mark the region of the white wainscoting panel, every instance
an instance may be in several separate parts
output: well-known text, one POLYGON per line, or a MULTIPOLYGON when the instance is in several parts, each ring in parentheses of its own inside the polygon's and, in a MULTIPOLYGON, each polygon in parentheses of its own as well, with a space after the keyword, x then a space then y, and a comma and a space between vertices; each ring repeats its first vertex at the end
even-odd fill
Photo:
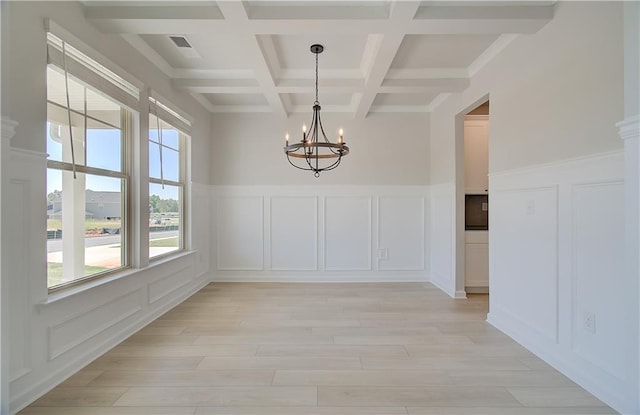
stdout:
POLYGON ((192 244, 191 249, 197 251, 196 258, 196 275, 200 276, 208 273, 210 269, 210 259, 211 237, 212 233, 211 224, 211 192, 209 186, 191 183, 192 206, 190 219, 191 227, 190 229, 192 237, 191 242, 192 244))
POLYGON ((230 196, 217 199, 217 270, 264 270, 264 237, 264 222, 263 197, 255 196, 230 196))
POLYGON ((317 197, 309 196, 290 197, 279 196, 270 198, 270 237, 271 269, 279 271, 314 271, 318 269, 318 202, 317 197))
POLYGON ((372 199, 368 196, 339 196, 333 197, 328 195, 325 199, 324 209, 325 213, 324 217, 325 229, 324 241, 325 245, 325 269, 332 271, 367 271, 372 269, 371 257, 372 243, 372 199))
POLYGON ((175 271, 156 279, 148 284, 148 300, 149 304, 152 304, 167 297, 175 291, 192 282, 193 277, 192 270, 188 265, 175 271))
POLYGON ((384 250, 384 259, 379 260, 378 268, 382 270, 423 270, 425 266, 425 208, 424 197, 391 197, 385 196, 379 198, 378 221, 378 238, 379 248, 384 250))
MULTIPOLYGON (((30 357, 29 353, 30 337, 30 293, 29 282, 28 278, 7 278, 8 287, 3 287, 11 294, 6 297, 9 302, 7 309, 11 311, 8 330, 9 338, 9 380, 12 382, 30 372, 30 357)), ((15 180, 10 181, 9 191, 14 202, 7 206, 3 206, 4 213, 12 219, 6 222, 3 231, 12 236, 11 242, 7 247, 6 263, 10 264, 7 268, 10 275, 28 275, 29 271, 28 262, 25 257, 29 252, 27 239, 29 226, 28 212, 25 208, 30 202, 29 181, 15 180)))
POLYGON ((66 352, 71 350, 86 341, 98 335, 129 317, 141 311, 142 307, 140 303, 139 292, 135 291, 126 295, 112 300, 86 311, 79 312, 71 318, 57 324, 50 325, 48 330, 49 344, 49 359, 54 359, 66 352))
POLYGON ((428 281, 425 251, 429 234, 426 220, 429 191, 428 186, 213 186, 212 191, 216 208, 216 245, 214 261, 217 265, 214 280, 222 281, 358 282, 379 281, 428 281), (389 259, 379 261, 375 260, 382 249, 389 259))
POLYGON ((629 282, 624 270, 624 158, 621 150, 490 175, 490 228, 489 235, 491 296, 488 321, 506 333, 600 399, 623 413, 633 413, 637 403, 637 389, 633 389, 636 374, 628 363, 637 359, 637 350, 630 346, 629 333, 635 333, 634 318, 629 318, 629 310, 633 309, 635 294, 628 291, 629 282))
POLYGON ((496 245, 489 244, 491 253, 490 284, 492 296, 499 298, 491 304, 509 314, 524 327, 553 342, 557 342, 558 320, 558 236, 557 232, 558 210, 557 189, 552 187, 506 190, 494 190, 490 196, 490 234, 497 234, 500 238, 494 238, 496 245), (517 292, 522 295, 508 295, 517 292))
POLYGON ((573 291, 574 303, 573 326, 573 348, 578 355, 595 364, 613 376, 623 379, 627 362, 625 358, 625 346, 631 340, 624 324, 628 312, 624 301, 620 301, 620 294, 625 292, 624 259, 624 188, 622 180, 613 182, 582 184, 573 186, 573 245, 574 249, 573 266, 573 291), (587 324, 587 317, 592 324, 587 324))

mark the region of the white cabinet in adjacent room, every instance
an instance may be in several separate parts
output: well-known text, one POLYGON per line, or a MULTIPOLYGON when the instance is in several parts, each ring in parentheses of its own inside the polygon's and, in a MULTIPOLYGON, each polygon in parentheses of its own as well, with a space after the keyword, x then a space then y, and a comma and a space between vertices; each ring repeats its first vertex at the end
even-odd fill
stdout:
POLYGON ((465 231, 465 290, 470 293, 484 293, 488 292, 489 283, 488 238, 488 231, 465 231))
POLYGON ((464 177, 466 194, 486 194, 488 191, 488 138, 489 118, 485 115, 466 115, 464 123, 464 160, 465 172, 464 177))

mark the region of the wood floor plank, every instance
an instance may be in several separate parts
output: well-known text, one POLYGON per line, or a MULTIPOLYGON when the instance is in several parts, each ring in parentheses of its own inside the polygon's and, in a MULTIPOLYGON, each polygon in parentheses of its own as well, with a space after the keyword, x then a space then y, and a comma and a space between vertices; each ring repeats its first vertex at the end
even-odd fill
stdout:
POLYGON ((413 415, 467 415, 471 414, 476 415, 607 415, 616 414, 618 413, 609 408, 579 407, 569 408, 555 407, 539 408, 517 407, 481 407, 473 408, 472 412, 468 408, 444 407, 407 407, 408 414, 413 415))
POLYGON ((221 344, 238 345, 247 344, 251 345, 278 344, 282 344, 286 345, 293 344, 333 344, 334 340, 333 336, 293 335, 261 335, 253 336, 249 335, 243 336, 240 335, 236 336, 200 336, 195 340, 194 344, 221 344))
POLYGON ((207 356, 254 356, 259 346, 253 345, 206 345, 200 344, 198 345, 122 345, 116 347, 109 352, 109 356, 152 357, 183 357, 198 356, 202 357, 207 356))
POLYGON ((196 415, 407 415, 407 410, 403 407, 305 407, 299 406, 297 407, 262 407, 258 408, 252 407, 201 407, 197 409, 196 415))
POLYGON ((116 401, 115 406, 147 406, 151 405, 160 406, 164 405, 179 406, 292 406, 317 405, 317 391, 315 387, 233 387, 193 388, 130 388, 116 401))
POLYGON ((255 369, 271 369, 275 370, 280 369, 361 369, 360 359, 356 357, 341 358, 295 357, 254 357, 242 358, 230 357, 226 358, 214 357, 205 357, 197 369, 223 369, 230 370, 234 369, 238 370, 255 369))
POLYGON ((41 407, 29 406, 19 413, 22 415, 194 415, 198 408, 194 407, 155 407, 151 406, 145 407, 113 407, 109 406, 103 407, 41 407))
POLYGON ((513 386, 525 386, 529 387, 542 386, 552 387, 559 386, 575 386, 575 384, 568 378, 556 371, 537 371, 533 370, 515 371, 505 371, 491 370, 479 371, 460 370, 456 371, 446 371, 447 375, 451 380, 453 384, 464 386, 502 386, 506 387, 513 386))
POLYGON ((114 356, 106 354, 85 367, 88 370, 184 370, 195 369, 204 357, 141 357, 119 356, 114 356))
POLYGON ((474 344, 467 336, 446 336, 430 335, 426 336, 396 335, 370 335, 366 336, 362 335, 341 335, 333 337, 335 344, 352 345, 406 345, 423 344, 460 345, 465 344, 472 345, 474 344))
POLYGON ((401 358, 379 358, 363 357, 361 360, 364 369, 390 370, 475 370, 499 371, 510 370, 526 370, 530 368, 515 358, 507 357, 502 358, 496 357, 459 357, 401 358))
POLYGON ((476 387, 472 388, 450 388, 438 386, 410 387, 356 387, 318 386, 318 406, 362 406, 366 405, 373 406, 460 406, 473 408, 484 406, 517 406, 518 403, 505 388, 476 387))
POLYGON ((99 370, 81 370, 75 374, 70 377, 58 386, 63 387, 76 387, 87 386, 90 382, 103 373, 103 371, 99 370))
POLYGON ((160 387, 164 386, 183 387, 206 386, 265 386, 271 384, 275 373, 273 370, 200 370, 174 371, 111 371, 107 370, 90 382, 89 386, 148 387, 160 387))
POLYGON ((511 387, 507 389, 523 406, 530 407, 599 407, 605 406, 605 404, 581 388, 577 387, 511 387))
POLYGON ((33 406, 107 406, 113 405, 127 390, 126 388, 108 387, 77 387, 73 388, 65 387, 56 388, 34 402, 33 406))
POLYGON ((386 370, 382 371, 368 370, 277 370, 273 379, 273 385, 300 385, 333 386, 401 386, 440 385, 451 385, 452 382, 445 371, 396 371, 386 370))
POLYGON ((407 357, 407 352, 403 346, 393 345, 390 346, 368 345, 275 345, 261 345, 257 351, 256 356, 286 356, 293 357, 297 356, 306 357, 310 356, 323 357, 407 357))

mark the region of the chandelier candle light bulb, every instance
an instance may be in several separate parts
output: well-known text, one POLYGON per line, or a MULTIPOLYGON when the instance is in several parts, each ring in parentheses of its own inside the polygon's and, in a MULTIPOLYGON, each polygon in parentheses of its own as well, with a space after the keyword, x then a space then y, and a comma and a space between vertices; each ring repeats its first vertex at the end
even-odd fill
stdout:
POLYGON ((325 171, 332 170, 338 167, 343 157, 349 154, 349 148, 344 141, 343 130, 340 128, 338 139, 336 143, 329 141, 325 134, 320 115, 321 108, 318 97, 318 55, 324 51, 323 45, 315 44, 311 46, 311 52, 315 54, 315 67, 316 71, 315 94, 315 100, 312 107, 313 111, 311 123, 308 132, 306 124, 302 124, 303 136, 301 142, 289 145, 287 133, 286 138, 286 144, 284 148, 285 154, 289 163, 296 168, 313 172, 315 177, 319 177, 321 171, 325 171))

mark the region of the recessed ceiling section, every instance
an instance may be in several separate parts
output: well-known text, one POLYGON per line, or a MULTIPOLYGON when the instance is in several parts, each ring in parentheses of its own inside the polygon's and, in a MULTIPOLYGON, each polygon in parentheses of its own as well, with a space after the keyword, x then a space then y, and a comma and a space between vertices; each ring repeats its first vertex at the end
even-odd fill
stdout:
POLYGON ((331 20, 352 19, 385 19, 389 17, 390 1, 304 1, 300 2, 286 1, 244 1, 245 8, 250 19, 270 20, 275 19, 281 19, 286 20, 291 19, 302 20, 325 19, 331 20))
POLYGON ((226 106, 230 107, 237 106, 265 106, 269 104, 263 94, 253 94, 249 93, 245 94, 221 93, 214 94, 202 94, 212 105, 219 106, 226 106))
POLYGON ((438 93, 424 94, 412 94, 390 93, 381 93, 376 95, 373 104, 375 106, 425 106, 429 104, 439 95, 438 93))
POLYGON ((428 68, 466 68, 497 39, 499 35, 406 35, 392 63, 391 68, 417 69, 428 68))
POLYGON ((367 41, 367 35, 355 36, 341 36, 324 33, 316 35, 280 35, 272 36, 273 43, 282 69, 293 70, 305 70, 314 71, 315 63, 315 56, 309 49, 312 44, 320 44, 324 45, 324 51, 319 55, 319 75, 322 80, 322 70, 359 69, 367 41))
POLYGON ((244 69, 250 65, 250 57, 237 46, 237 40, 232 36, 219 35, 213 36, 207 36, 199 34, 144 35, 139 36, 146 43, 172 67, 180 69, 198 69, 221 70, 244 69), (185 37, 191 46, 191 57, 187 54, 171 40, 171 37, 185 37))

